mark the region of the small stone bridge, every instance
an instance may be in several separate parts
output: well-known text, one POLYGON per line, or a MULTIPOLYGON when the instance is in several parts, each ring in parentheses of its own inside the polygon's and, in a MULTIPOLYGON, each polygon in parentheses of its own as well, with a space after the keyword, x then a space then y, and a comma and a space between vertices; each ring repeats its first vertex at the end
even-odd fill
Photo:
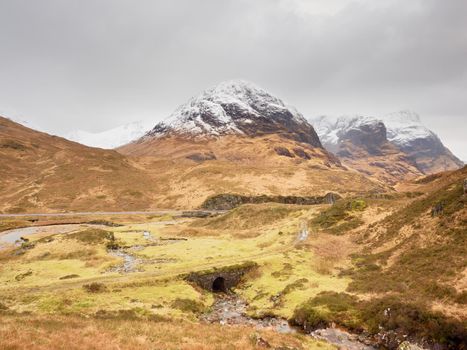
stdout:
POLYGON ((222 292, 227 293, 234 287, 239 284, 245 274, 252 269, 257 266, 256 263, 246 263, 244 264, 231 266, 204 271, 190 273, 186 278, 187 281, 194 283, 204 289, 214 292, 222 292))

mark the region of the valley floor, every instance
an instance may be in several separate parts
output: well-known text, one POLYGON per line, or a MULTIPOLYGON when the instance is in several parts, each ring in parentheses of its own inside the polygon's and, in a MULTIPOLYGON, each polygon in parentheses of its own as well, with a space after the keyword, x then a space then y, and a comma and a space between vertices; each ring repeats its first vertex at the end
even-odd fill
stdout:
POLYGON ((246 320, 284 319, 308 333, 318 328, 337 326, 358 333, 364 342, 395 348, 404 340, 416 341, 427 347, 437 344, 450 349, 462 348, 465 340, 465 285, 461 276, 466 267, 465 222, 464 197, 457 184, 446 182, 424 193, 410 192, 375 198, 369 197, 342 200, 332 206, 325 205, 305 206, 267 203, 241 206, 231 211, 206 218, 186 218, 175 213, 112 215, 77 217, 3 218, 0 227, 0 333, 0 348, 12 349, 31 348, 44 349, 73 348, 120 349, 149 348, 186 349, 243 349, 267 347, 287 349, 325 349, 334 347, 298 332, 281 334, 281 328, 264 322, 221 326, 228 321, 206 317, 216 310, 216 294, 187 279, 188 274, 218 271, 235 271, 243 266, 251 267, 233 290, 246 320), (430 218, 429 211, 442 194, 445 213, 439 218, 430 218))
MULTIPOLYGON (((211 326, 198 324, 198 315, 208 312, 214 301, 214 294, 187 282, 183 276, 188 273, 255 261, 260 266, 235 292, 248 302, 248 314, 252 317, 261 317, 272 313, 286 319, 291 317, 295 306, 323 290, 345 290, 348 280, 316 269, 313 262, 318 260, 311 250, 304 248, 304 241, 310 237, 300 232, 305 218, 317 208, 265 204, 254 207, 257 215, 246 217, 243 210, 207 219, 193 219, 169 216, 110 216, 99 221, 73 217, 73 223, 65 224, 68 219, 48 217, 41 220, 49 225, 11 229, 0 233, 1 251, 0 284, 5 332, 14 332, 24 319, 41 327, 59 315, 70 317, 86 317, 72 322, 81 322, 101 316, 124 320, 130 318, 172 322, 179 320, 202 328, 211 326), (228 229, 234 225, 241 228, 236 230, 228 229), (24 314, 35 315, 34 321, 24 314), (15 247, 10 246, 21 238, 15 247)), ((296 335, 274 336, 290 340, 289 344, 301 344, 307 348, 327 348, 322 343, 296 335)), ((239 341, 243 348, 254 347, 255 342, 248 337, 239 341)), ((175 342, 173 348, 190 348, 211 349, 210 345, 185 347, 175 342)), ((54 321, 59 333, 71 331, 66 326, 54 321)), ((105 321, 90 321, 93 327, 105 327, 105 321)), ((250 334, 255 337, 256 326, 244 325, 250 334)), ((22 222, 10 220, 9 225, 27 225, 27 219, 22 222)), ((237 334, 238 328, 229 329, 228 333, 237 334)), ((218 327, 213 325, 212 332, 219 332, 218 327)), ((215 343, 212 348, 224 348, 215 343)), ((188 343, 195 344, 197 340, 191 339, 188 343)), ((235 345, 225 348, 240 348, 235 345)))

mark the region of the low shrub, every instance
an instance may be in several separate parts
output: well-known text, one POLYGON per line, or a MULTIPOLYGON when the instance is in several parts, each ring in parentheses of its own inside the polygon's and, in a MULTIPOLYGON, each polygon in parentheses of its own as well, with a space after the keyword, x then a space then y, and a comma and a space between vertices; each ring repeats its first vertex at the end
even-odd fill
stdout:
POLYGON ((1 143, 0 144, 0 148, 17 150, 18 151, 23 151, 27 149, 28 148, 24 145, 14 140, 6 140, 1 143))
POLYGON ((405 335, 414 336, 419 339, 428 339, 433 343, 441 344, 450 349, 461 349, 461 346, 467 346, 467 322, 458 320, 445 316, 440 313, 430 311, 426 305, 422 304, 403 302, 398 297, 387 297, 379 299, 373 300, 362 304, 360 310, 363 321, 370 333, 377 333, 380 329, 396 331, 405 335))
POLYGON ((357 213, 363 211, 367 207, 367 203, 362 199, 339 201, 332 206, 322 212, 316 217, 310 221, 310 225, 317 226, 321 229, 337 235, 339 235, 356 228, 363 224, 363 222, 357 213))
POLYGON ((27 277, 31 276, 32 275, 32 271, 27 271, 27 272, 20 274, 16 275, 15 278, 16 281, 20 281, 27 277))
POLYGON ((291 321, 307 331, 328 326, 333 323, 355 331, 366 330, 371 336, 384 332, 393 331, 401 341, 408 337, 423 340, 427 340, 432 344, 440 344, 448 349, 460 349, 467 344, 467 322, 454 319, 437 312, 432 312, 427 305, 414 301, 410 302, 402 301, 400 297, 389 296, 366 301, 360 301, 354 296, 345 293, 323 292, 317 296, 307 301, 296 309, 291 321))
POLYGON ((199 314, 205 311, 205 306, 201 303, 197 301, 191 299, 183 298, 177 298, 172 302, 171 306, 184 312, 190 312, 195 314, 199 314))
POLYGON ((61 280, 71 279, 76 278, 78 278, 81 277, 77 274, 68 274, 70 275, 66 275, 59 278, 61 280))
POLYGON ((362 199, 354 199, 356 200, 352 200, 347 203, 347 209, 351 211, 362 211, 367 207, 367 203, 362 199))
POLYGON ((69 234, 65 236, 68 239, 74 239, 80 242, 88 244, 96 244, 103 243, 107 241, 111 242, 116 240, 115 239, 113 232, 108 231, 100 229, 90 228, 85 230, 69 234))
POLYGON ((20 249, 25 250, 29 250, 34 248, 36 244, 34 242, 26 241, 22 243, 21 244, 20 249))
POLYGON ((467 304, 467 291, 462 291, 462 292, 457 294, 455 298, 455 302, 459 304, 467 304))
POLYGON ((111 221, 107 220, 100 219, 98 220, 93 220, 86 223, 96 225, 101 225, 111 227, 119 227, 124 225, 116 223, 115 223, 111 221))
POLYGON ((87 260, 97 255, 97 251, 94 249, 79 249, 81 250, 77 250, 69 252, 53 255, 48 256, 43 258, 57 258, 60 260, 67 260, 74 259, 87 260))
POLYGON ((83 287, 87 292, 92 293, 101 293, 107 291, 107 287, 102 283, 94 282, 92 283, 83 285, 83 287))
POLYGON ((358 321, 355 306, 357 302, 356 298, 345 293, 323 292, 314 298, 309 300, 295 310, 292 321, 295 324, 301 326, 307 331, 328 326, 331 322, 335 322, 348 328, 356 328, 358 321))
POLYGON ((304 289, 305 285, 305 284, 309 282, 309 280, 305 278, 302 278, 297 280, 292 283, 287 285, 282 292, 282 295, 285 295, 290 293, 298 289, 304 289))
POLYGON ((160 315, 156 315, 143 308, 131 308, 133 309, 109 310, 98 310, 95 315, 96 318, 103 319, 129 320, 138 320, 143 319, 156 322, 165 322, 169 319, 160 315))

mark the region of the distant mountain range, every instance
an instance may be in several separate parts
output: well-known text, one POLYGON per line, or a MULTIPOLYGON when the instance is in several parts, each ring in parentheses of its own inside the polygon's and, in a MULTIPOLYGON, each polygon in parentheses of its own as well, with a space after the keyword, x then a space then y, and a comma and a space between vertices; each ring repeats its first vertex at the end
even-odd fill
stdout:
MULTIPOLYGON (((283 101, 252 83, 240 80, 226 81, 206 90, 177 108, 169 117, 155 125, 149 122, 134 122, 100 133, 93 133, 78 131, 65 135, 69 139, 90 146, 104 148, 115 148, 131 143, 136 143, 175 135, 199 139, 235 135, 254 137, 274 134, 319 148, 322 146, 339 157, 346 164, 368 175, 377 175, 380 179, 391 183, 418 175, 459 168, 463 163, 446 148, 436 134, 423 125, 416 113, 408 111, 399 112, 379 117, 365 116, 345 116, 337 117, 323 116, 306 120, 294 107, 286 105, 283 101)), ((144 153, 151 153, 147 146, 144 153)))
POLYGON ((381 117, 355 116, 330 117, 324 116, 310 120, 315 127, 324 146, 345 162, 361 169, 366 168, 369 174, 375 174, 367 167, 378 167, 383 168, 389 173, 393 175, 392 181, 416 174, 425 174, 456 169, 462 166, 463 162, 453 155, 443 144, 437 135, 422 124, 418 115, 409 111, 403 111, 381 117))
POLYGON ((78 210, 124 210, 168 208, 198 208, 210 196, 234 193, 244 196, 322 196, 329 192, 336 192, 342 195, 386 191, 385 185, 353 170, 343 167, 337 157, 323 148, 312 125, 293 108, 253 84, 240 81, 231 81, 207 90, 178 108, 167 120, 154 126, 138 138, 146 127, 142 122, 119 128, 98 135, 75 133, 71 138, 88 144, 113 146, 122 143, 126 145, 110 150, 90 147, 62 138, 33 130, 5 118, 0 118, 0 183, 0 212, 16 212, 78 210))
POLYGON ((146 122, 137 122, 96 134, 80 131, 67 135, 71 141, 27 128, 4 118, 0 118, 0 183, 1 211, 61 210, 106 209, 197 208, 210 196, 231 193, 247 196, 271 195, 292 196, 320 196, 332 191, 344 195, 390 191, 390 185, 426 174, 461 167, 463 163, 451 153, 434 133, 422 125, 418 116, 410 112, 401 112, 380 118, 359 116, 333 118, 323 117, 307 120, 296 109, 252 83, 235 80, 222 83, 201 93, 176 109, 167 119, 154 125, 146 122), (96 149, 85 145, 111 149, 96 149))
POLYGON ((153 127, 154 122, 136 121, 131 123, 126 124, 101 132, 94 133, 81 130, 74 131, 64 135, 65 138, 91 147, 95 147, 107 149, 112 149, 124 145, 141 137, 149 130, 153 127))

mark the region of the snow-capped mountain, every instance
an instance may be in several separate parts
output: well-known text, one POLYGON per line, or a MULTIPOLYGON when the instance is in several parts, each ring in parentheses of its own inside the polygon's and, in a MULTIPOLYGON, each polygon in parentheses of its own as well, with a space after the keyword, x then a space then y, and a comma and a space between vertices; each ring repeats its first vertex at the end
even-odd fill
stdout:
POLYGON ((424 126, 421 121, 419 115, 411 111, 399 111, 401 112, 392 113, 383 117, 387 129, 388 139, 392 142, 401 147, 410 146, 414 141, 418 139, 437 138, 436 134, 424 126))
POLYGON ((464 164, 457 158, 444 146, 439 138, 435 133, 424 126, 416 113, 408 111, 403 111, 380 117, 354 116, 333 117, 323 116, 311 120, 311 124, 315 127, 324 147, 342 157, 354 158, 363 157, 361 153, 349 152, 348 143, 366 149, 371 155, 384 154, 382 146, 389 149, 388 142, 405 154, 407 158, 420 172, 427 173, 459 168, 464 164))
POLYGON ((250 136, 269 134, 278 134, 294 140, 310 144, 315 147, 322 147, 319 139, 313 128, 309 123, 294 107, 288 106, 280 99, 273 96, 261 88, 249 82, 241 80, 232 80, 220 84, 201 93, 176 109, 172 115, 155 126, 145 137, 158 138, 171 135, 198 136, 218 136, 232 134, 238 134, 250 136))
POLYGON ((420 170, 425 173, 429 173, 459 168, 465 164, 462 161, 452 154, 450 150, 446 148, 440 139, 435 133, 424 126, 417 114, 409 111, 404 111, 390 114, 384 117, 384 121, 387 126, 388 132, 388 139, 395 144, 408 155, 420 170))
POLYGON ((386 129, 383 122, 375 117, 363 116, 347 116, 337 117, 321 116, 310 121, 316 130, 324 147, 334 153, 339 154, 339 143, 349 139, 355 144, 368 148, 375 144, 377 146, 383 142, 387 141, 386 136, 386 129))
POLYGON ((126 144, 143 136, 153 126, 153 122, 143 121, 134 122, 119 126, 112 129, 101 132, 94 133, 81 130, 74 131, 67 134, 64 137, 68 139, 88 146, 106 149, 112 149, 126 144))

